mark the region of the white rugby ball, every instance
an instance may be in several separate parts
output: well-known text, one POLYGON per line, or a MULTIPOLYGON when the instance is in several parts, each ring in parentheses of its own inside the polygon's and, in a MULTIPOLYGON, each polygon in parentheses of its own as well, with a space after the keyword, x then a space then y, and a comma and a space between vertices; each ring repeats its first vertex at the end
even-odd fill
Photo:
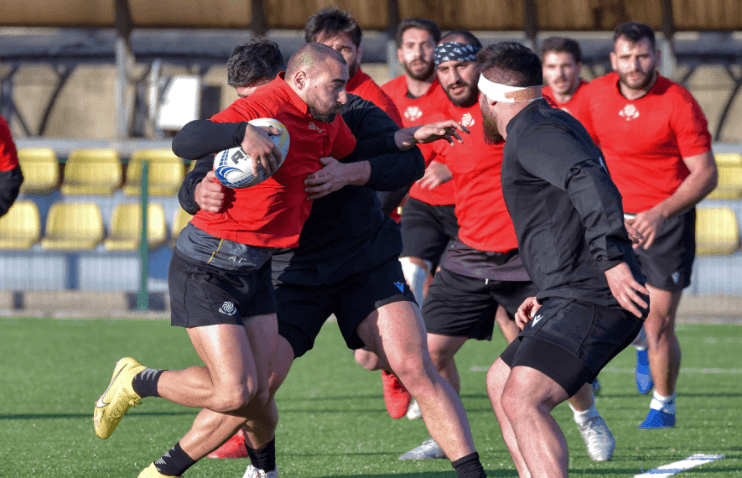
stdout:
MULTIPOLYGON (((214 162, 214 171, 217 178, 224 186, 235 189, 248 188, 261 183, 270 177, 261 166, 257 176, 253 175, 249 156, 244 152, 240 145, 217 153, 214 162)), ((281 153, 281 158, 277 165, 277 169, 282 165, 289 151, 290 140, 288 130, 280 121, 272 118, 259 118, 248 121, 251 125, 259 127, 275 127, 280 131, 280 135, 268 135, 281 153)))

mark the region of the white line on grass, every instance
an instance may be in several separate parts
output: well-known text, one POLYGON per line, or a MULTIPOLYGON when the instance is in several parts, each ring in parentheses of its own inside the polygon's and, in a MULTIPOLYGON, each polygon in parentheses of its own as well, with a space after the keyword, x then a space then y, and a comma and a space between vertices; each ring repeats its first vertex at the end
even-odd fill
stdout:
POLYGON ((680 472, 702 465, 724 458, 724 454, 694 454, 686 459, 650 470, 639 475, 635 475, 634 478, 643 478, 647 477, 656 478, 665 478, 680 472))

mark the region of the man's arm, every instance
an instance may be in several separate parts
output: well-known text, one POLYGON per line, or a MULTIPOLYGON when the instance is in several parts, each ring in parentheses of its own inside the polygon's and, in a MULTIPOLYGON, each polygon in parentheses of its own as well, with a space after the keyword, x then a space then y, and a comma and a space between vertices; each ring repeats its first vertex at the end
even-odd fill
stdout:
POLYGON ((639 213, 632 219, 626 221, 639 232, 643 239, 634 247, 642 247, 647 250, 652 244, 664 221, 680 214, 692 208, 706 196, 716 188, 718 180, 718 172, 712 152, 708 152, 682 159, 691 173, 683 181, 672 195, 651 209, 639 213))
MULTIPOLYGON (((198 160, 192 171, 187 174, 181 187, 178 193, 178 197, 181 207, 187 212, 193 215, 202 208, 197 199, 197 189, 201 189, 203 180, 213 168, 214 155, 210 154, 198 160)), ((220 191, 224 187, 219 187, 220 191)), ((222 186, 216 184, 213 186, 222 186)))
POLYGON ((21 169, 19 164, 16 167, 8 171, 0 171, 0 217, 5 215, 18 197, 20 188, 24 180, 21 169))
POLYGON ((247 122, 233 123, 217 123, 207 120, 195 120, 185 125, 176 135, 173 139, 172 146, 173 152, 178 156, 185 159, 196 160, 205 156, 211 154, 240 145, 245 137, 245 133, 247 126, 247 122))

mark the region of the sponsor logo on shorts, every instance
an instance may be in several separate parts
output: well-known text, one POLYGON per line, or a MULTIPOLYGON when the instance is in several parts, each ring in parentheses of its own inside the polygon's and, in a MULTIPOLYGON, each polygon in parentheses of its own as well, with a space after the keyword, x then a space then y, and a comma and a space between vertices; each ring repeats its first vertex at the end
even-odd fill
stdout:
POLYGON ((405 110, 404 115, 405 118, 411 121, 414 121, 420 118, 423 114, 419 107, 412 105, 414 106, 410 106, 405 110))
POLYGON ((232 316, 236 314, 237 312, 235 305, 230 301, 227 301, 220 307, 219 312, 225 315, 232 316))
POLYGON ((543 317, 543 316, 539 314, 540 315, 536 315, 531 323, 532 326, 536 326, 536 325, 543 317))
POLYGON ((393 284, 402 292, 404 291, 404 285, 403 283, 398 281, 393 284))
POLYGON ((619 112, 619 116, 623 117, 626 121, 630 121, 639 117, 641 115, 634 104, 628 104, 619 112))
POLYGON ((677 284, 679 280, 680 276, 680 273, 678 272, 674 272, 671 276, 672 279, 675 284, 677 284))

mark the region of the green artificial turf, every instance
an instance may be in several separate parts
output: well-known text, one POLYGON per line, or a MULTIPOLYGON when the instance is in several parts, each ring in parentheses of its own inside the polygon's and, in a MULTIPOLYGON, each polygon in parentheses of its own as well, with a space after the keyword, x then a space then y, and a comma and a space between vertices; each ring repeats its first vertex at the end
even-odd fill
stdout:
MULTIPOLYGON (((145 399, 143 406, 131 409, 109 440, 99 440, 93 432, 92 413, 95 400, 106 387, 116 359, 129 355, 152 367, 174 369, 200 364, 184 329, 171 327, 167 321, 17 319, 0 319, 0 345, 2 369, 0 373, 0 477, 133 477, 171 447, 189 428, 196 411, 153 398, 145 399)), ((590 461, 566 403, 553 412, 565 433, 570 449, 570 475, 594 478, 605 476, 631 477, 661 465, 678 461, 696 453, 725 454, 726 458, 674 476, 681 477, 742 477, 742 325, 681 325, 677 328, 683 350, 683 368, 678 386, 678 426, 668 430, 636 430, 648 411, 650 398, 638 395, 633 384, 634 351, 630 349, 618 356, 599 377, 604 388, 596 403, 617 440, 613 461, 598 463, 590 461)), ((277 398, 281 419, 277 433, 278 465, 281 477, 381 477, 394 476, 438 478, 455 476, 448 461, 401 462, 396 458, 428 437, 422 421, 393 420, 385 413, 379 372, 367 372, 354 362, 334 323, 327 323, 313 350, 296 362, 277 398)), ((485 393, 485 371, 504 347, 504 340, 498 335, 492 342, 468 342, 457 356, 462 386, 462 397, 484 467, 491 477, 516 476, 485 393)), ((187 477, 242 477, 248 460, 204 460, 186 472, 187 477)))

